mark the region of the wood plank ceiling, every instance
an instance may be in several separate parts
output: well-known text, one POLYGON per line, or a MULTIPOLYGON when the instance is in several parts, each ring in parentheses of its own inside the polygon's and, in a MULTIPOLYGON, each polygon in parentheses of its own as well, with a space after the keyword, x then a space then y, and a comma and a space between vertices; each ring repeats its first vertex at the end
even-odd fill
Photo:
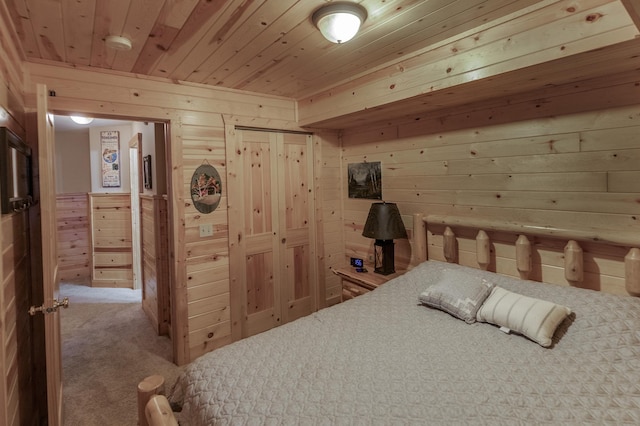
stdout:
POLYGON ((60 62, 75 66, 101 68, 238 89, 299 99, 307 97, 389 62, 536 3, 531 0, 358 0, 367 10, 369 16, 357 37, 344 45, 332 44, 324 39, 311 21, 312 12, 329 1, 320 0, 4 0, 15 25, 18 39, 27 60, 60 62), (105 48, 104 40, 109 35, 125 36, 133 42, 131 51, 116 51, 105 48))
MULTIPOLYGON (((4 0, 16 30, 16 37, 26 60, 119 71, 236 89, 297 99, 301 109, 313 101, 318 109, 317 99, 332 98, 338 89, 345 93, 371 79, 390 79, 393 66, 399 66, 421 53, 456 46, 448 43, 464 34, 468 37, 490 22, 501 20, 508 23, 516 12, 549 7, 554 15, 563 16, 585 8, 610 5, 625 8, 636 27, 640 27, 640 0, 355 0, 367 10, 368 16, 358 35, 348 43, 337 45, 326 41, 310 20, 313 12, 330 0, 4 0), (134 47, 129 51, 115 51, 104 46, 107 35, 126 36, 134 47)), ((621 45, 619 36, 611 36, 612 44, 602 53, 602 47, 576 55, 528 66, 524 69, 498 76, 489 74, 476 82, 431 93, 416 92, 402 100, 388 99, 378 105, 364 104, 359 110, 336 112, 325 117, 302 120, 302 124, 333 128, 361 125, 392 117, 404 117, 445 108, 459 108, 472 102, 487 101, 492 97, 513 95, 574 82, 580 79, 606 78, 613 73, 637 73, 640 43, 637 36, 621 45)), ((543 39, 554 38, 547 31, 544 19, 537 24, 543 39)), ((498 50, 495 58, 484 59, 497 64, 503 60, 498 50)), ((618 26, 628 25, 629 19, 623 19, 618 26)), ((604 16, 610 22, 621 19, 604 16)), ((508 37, 503 44, 509 46, 508 37)))

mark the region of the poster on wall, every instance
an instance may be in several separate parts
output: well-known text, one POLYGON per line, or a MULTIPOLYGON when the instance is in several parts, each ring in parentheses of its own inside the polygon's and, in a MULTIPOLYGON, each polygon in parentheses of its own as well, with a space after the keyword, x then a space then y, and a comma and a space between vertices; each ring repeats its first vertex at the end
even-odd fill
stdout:
POLYGON ((101 169, 102 173, 102 187, 121 187, 120 176, 120 164, 119 141, 119 131, 100 131, 100 138, 102 157, 102 165, 101 169))
POLYGON ((381 162, 365 162, 361 163, 352 163, 348 164, 348 198, 382 199, 382 185, 381 162))

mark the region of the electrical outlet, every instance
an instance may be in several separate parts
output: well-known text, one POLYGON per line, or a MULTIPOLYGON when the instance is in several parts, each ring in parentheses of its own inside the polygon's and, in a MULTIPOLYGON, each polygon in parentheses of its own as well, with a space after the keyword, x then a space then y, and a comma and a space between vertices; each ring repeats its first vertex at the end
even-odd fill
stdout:
POLYGON ((203 224, 199 225, 199 233, 200 237, 208 237, 213 236, 213 225, 211 224, 203 224))

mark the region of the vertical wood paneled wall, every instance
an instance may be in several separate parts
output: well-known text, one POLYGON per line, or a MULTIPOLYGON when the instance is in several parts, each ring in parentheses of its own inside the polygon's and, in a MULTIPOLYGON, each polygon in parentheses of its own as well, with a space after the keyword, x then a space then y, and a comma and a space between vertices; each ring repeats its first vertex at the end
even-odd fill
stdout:
POLYGON ((89 284, 91 279, 90 236, 88 209, 88 193, 83 193, 57 194, 58 246, 59 276, 60 282, 81 282, 89 284))
POLYGON ((142 233, 141 244, 141 254, 143 281, 142 286, 142 307, 160 336, 170 333, 170 304, 168 256, 168 221, 166 199, 161 196, 140 195, 141 215, 141 229, 142 233))
POLYGON ((316 147, 315 157, 316 167, 315 173, 317 182, 316 195, 319 201, 317 206, 318 228, 318 236, 319 252, 322 256, 319 269, 320 306, 330 306, 341 301, 342 288, 340 278, 331 272, 331 268, 344 267, 345 251, 343 224, 343 202, 341 189, 343 184, 344 171, 341 162, 341 150, 339 133, 318 132, 313 136, 316 147))
MULTIPOLYGON (((588 231, 602 229, 632 233, 638 233, 640 178, 640 105, 596 110, 598 98, 590 100, 593 111, 520 121, 513 115, 505 124, 491 125, 493 116, 510 116, 509 107, 485 112, 486 121, 469 128, 464 116, 446 117, 449 130, 436 133, 432 129, 437 129, 436 119, 427 122, 383 127, 373 130, 345 132, 343 164, 367 161, 382 161, 383 200, 397 202, 408 229, 412 223, 409 215, 416 213, 479 217, 497 220, 588 231), (460 128, 455 130, 456 119, 460 128)), ((584 285, 614 293, 624 293, 624 263, 612 261, 618 249, 600 249, 588 244, 585 248, 585 269, 611 276, 600 281, 584 285)), ((345 198, 346 255, 368 256, 372 250, 372 241, 360 236, 370 202, 345 198)), ((568 284, 557 268, 562 265, 562 249, 557 243, 536 241, 534 245, 548 247, 535 255, 537 262, 550 266, 539 268, 537 279, 568 284)), ((443 259, 439 230, 429 240, 429 253, 432 258, 443 259)), ((517 274, 515 267, 501 263, 500 256, 493 268, 517 274)), ((575 98, 576 107, 584 109, 585 94, 575 98)), ((467 235, 470 241, 463 250, 473 251, 475 235, 467 235)), ((404 253, 410 253, 407 241, 396 241, 404 253)), ((463 255, 462 262, 478 267, 471 255, 466 260, 463 255)), ((570 108, 570 97, 564 103, 570 108)), ((500 252, 499 243, 493 251, 500 252)))
POLYGON ((130 194, 126 193, 109 194, 103 193, 89 193, 89 203, 91 238, 91 254, 92 260, 91 285, 95 287, 108 287, 133 288, 132 243, 132 230, 131 201, 130 194))

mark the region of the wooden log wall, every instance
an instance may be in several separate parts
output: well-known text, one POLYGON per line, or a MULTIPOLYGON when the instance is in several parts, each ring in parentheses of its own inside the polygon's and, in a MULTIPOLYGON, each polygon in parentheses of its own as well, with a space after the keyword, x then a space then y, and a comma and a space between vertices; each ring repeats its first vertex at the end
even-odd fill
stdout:
POLYGON ((91 273, 91 286, 99 287, 133 288, 132 241, 132 230, 131 201, 130 194, 124 193, 111 194, 107 193, 89 193, 89 200, 92 268, 91 273))
MULTIPOLYGON (((585 93, 560 95, 549 103, 563 108, 567 115, 533 118, 530 109, 512 105, 480 111, 467 115, 435 116, 419 122, 348 131, 343 136, 343 164, 367 161, 382 161, 383 200, 397 203, 407 226, 411 226, 410 215, 416 213, 476 217, 587 231, 607 230, 622 233, 637 233, 640 210, 637 198, 640 186, 640 105, 615 107, 615 96, 626 102, 625 92, 638 84, 613 85, 618 82, 614 75, 608 95, 601 97, 585 93), (572 106, 582 109, 588 107, 593 111, 570 114, 572 106), (492 125, 495 117, 504 124, 492 125)), ((612 247, 604 249, 594 244, 581 244, 584 255, 584 279, 580 286, 626 295, 624 284, 624 262, 612 258, 623 259, 629 249, 612 247)), ((569 284, 563 272, 565 243, 535 238, 530 241, 533 248, 532 279, 569 284)), ((370 202, 345 198, 346 255, 370 255, 372 243, 360 235, 370 202)), ((514 245, 516 237, 498 235, 491 235, 491 257, 488 269, 519 276, 515 258, 505 252, 503 244, 514 245)), ((460 263, 477 267, 477 232, 454 231, 459 249, 460 263)), ((429 258, 444 260, 443 241, 446 227, 429 233, 429 258)))
POLYGON ((170 333, 170 318, 169 263, 167 199, 162 196, 141 195, 140 199, 142 236, 141 240, 142 262, 142 306, 153 325, 159 335, 165 335, 170 333))
POLYGON ((91 279, 90 234, 88 208, 88 193, 83 193, 57 194, 58 246, 59 277, 61 282, 80 282, 89 284, 91 279))

